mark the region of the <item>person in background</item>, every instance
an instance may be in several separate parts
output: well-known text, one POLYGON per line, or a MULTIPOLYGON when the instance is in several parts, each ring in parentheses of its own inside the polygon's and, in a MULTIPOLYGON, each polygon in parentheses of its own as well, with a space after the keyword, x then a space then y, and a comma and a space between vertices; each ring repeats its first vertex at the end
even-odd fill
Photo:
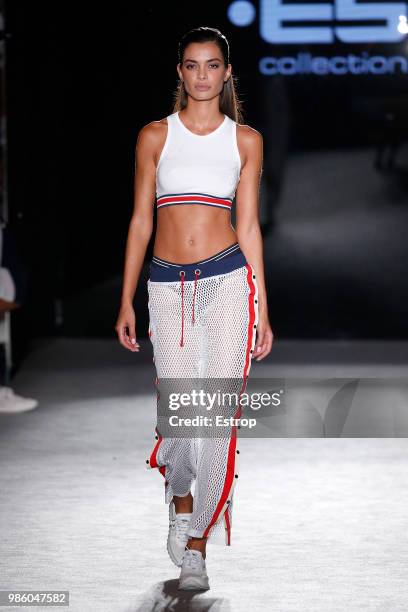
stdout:
MULTIPOLYGON (((24 267, 19 259, 18 254, 14 240, 8 229, 6 224, 0 215, 0 325, 4 325, 4 314, 8 311, 10 312, 17 308, 21 307, 24 300, 25 290, 25 280, 24 267)), ((0 367, 2 368, 0 381, 0 413, 13 413, 22 412, 36 408, 38 404, 38 400, 31 398, 27 398, 16 394, 11 387, 2 385, 1 382, 5 380, 4 363, 3 361, 0 367)))

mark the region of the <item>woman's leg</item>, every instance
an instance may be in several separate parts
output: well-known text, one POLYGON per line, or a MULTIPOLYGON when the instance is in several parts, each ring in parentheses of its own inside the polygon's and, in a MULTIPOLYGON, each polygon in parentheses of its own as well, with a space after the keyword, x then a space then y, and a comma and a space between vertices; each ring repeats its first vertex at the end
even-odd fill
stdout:
POLYGON ((179 496, 173 495, 173 499, 175 507, 176 513, 192 513, 193 507, 193 498, 190 491, 186 496, 179 496))
MULTIPOLYGON (((161 389, 163 394, 178 390, 184 378, 193 378, 199 375, 199 340, 191 327, 191 322, 186 315, 183 322, 188 339, 187 346, 179 347, 179 336, 181 328, 181 304, 179 283, 153 282, 148 281, 149 305, 149 335, 153 348, 154 361, 157 375, 156 382, 159 396, 161 389)), ((150 456, 151 467, 158 467, 165 479, 165 502, 170 503, 173 499, 177 513, 192 512, 192 502, 191 487, 196 475, 196 458, 193 440, 189 437, 171 437, 168 427, 150 456)), ((162 409, 158 401, 158 421, 161 416, 168 417, 166 406, 162 409)), ((191 287, 185 288, 186 294, 191 293, 191 287)))
MULTIPOLYGON (((245 389, 245 382, 250 369, 258 319, 257 292, 256 278, 252 266, 247 265, 222 277, 203 279, 200 285, 200 296, 210 295, 211 299, 201 319, 202 339, 200 346, 201 376, 205 378, 205 392, 228 393, 227 397, 238 398, 245 389)), ((233 497, 233 489, 238 477, 238 466, 237 427, 213 427, 204 438, 199 439, 197 450, 197 474, 194 504, 188 535, 195 538, 205 538, 200 542, 192 541, 189 546, 205 551, 205 539, 210 538, 216 531, 225 530, 225 543, 231 545, 231 532, 233 497)), ((213 413, 227 418, 240 416, 241 409, 238 403, 214 403, 213 413)))

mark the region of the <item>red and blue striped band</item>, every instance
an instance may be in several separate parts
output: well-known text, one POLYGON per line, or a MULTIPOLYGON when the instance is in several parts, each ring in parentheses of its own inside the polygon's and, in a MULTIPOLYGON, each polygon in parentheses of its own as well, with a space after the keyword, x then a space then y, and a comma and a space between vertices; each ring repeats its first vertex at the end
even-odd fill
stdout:
POLYGON ((169 194, 165 194, 157 198, 157 209, 167 206, 178 205, 187 205, 196 204, 217 207, 229 210, 231 211, 233 199, 226 197, 220 197, 209 194, 192 192, 184 192, 186 193, 169 194))

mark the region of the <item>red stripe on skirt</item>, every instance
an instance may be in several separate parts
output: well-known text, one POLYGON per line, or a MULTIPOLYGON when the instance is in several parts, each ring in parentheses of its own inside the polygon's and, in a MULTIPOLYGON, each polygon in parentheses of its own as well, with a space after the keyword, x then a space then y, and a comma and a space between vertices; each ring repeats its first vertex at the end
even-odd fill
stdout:
POLYGON ((231 529, 229 517, 228 511, 229 513, 229 509, 227 508, 224 515, 225 516, 225 520, 227 533, 227 545, 230 545, 231 543, 231 529))
MULTIPOLYGON (((159 466, 157 462, 157 455, 158 449, 163 439, 159 434, 159 439, 156 444, 151 454, 149 461, 150 467, 154 468, 159 466)), ((157 428, 156 431, 157 433, 157 428)))
POLYGON ((249 305, 249 314, 250 314, 248 326, 249 327, 248 334, 248 341, 247 345, 246 358, 244 370, 244 378, 246 378, 248 374, 250 363, 250 351, 252 347, 252 342, 254 330, 255 312, 254 302, 254 298, 256 290, 252 277, 253 273, 251 267, 246 263, 247 273, 247 281, 250 288, 250 292, 248 297, 249 305))
MULTIPOLYGON (((221 510, 228 498, 234 477, 236 442, 236 435, 237 427, 235 424, 232 428, 232 433, 228 451, 227 470, 226 476, 222 493, 213 516, 209 524, 203 533, 203 537, 207 537, 210 529, 216 522, 221 510)), ((244 372, 244 378, 240 393, 241 395, 246 385, 246 380, 250 362, 250 351, 252 347, 252 343, 254 331, 255 311, 254 304, 255 286, 252 279, 252 271, 250 266, 246 263, 247 273, 247 280, 250 290, 248 297, 249 318, 248 325, 247 342, 244 372)), ((225 516, 225 520, 227 524, 227 541, 230 542, 230 532, 229 517, 225 516)), ((239 418, 241 414, 241 407, 240 404, 234 418, 239 418)))

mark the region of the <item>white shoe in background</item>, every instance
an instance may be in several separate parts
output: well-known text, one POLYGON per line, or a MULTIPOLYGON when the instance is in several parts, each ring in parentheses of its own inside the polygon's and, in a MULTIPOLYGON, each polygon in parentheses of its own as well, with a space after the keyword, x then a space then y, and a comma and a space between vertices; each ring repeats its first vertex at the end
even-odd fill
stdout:
POLYGON ((179 590, 205 590, 210 589, 208 575, 207 575, 205 559, 200 551, 192 549, 186 549, 185 553, 183 557, 181 572, 179 580, 179 590))
POLYGON ((4 386, 0 386, 0 413, 15 413, 27 411, 33 409, 38 406, 38 400, 31 398, 26 398, 15 394, 11 387, 4 386))

